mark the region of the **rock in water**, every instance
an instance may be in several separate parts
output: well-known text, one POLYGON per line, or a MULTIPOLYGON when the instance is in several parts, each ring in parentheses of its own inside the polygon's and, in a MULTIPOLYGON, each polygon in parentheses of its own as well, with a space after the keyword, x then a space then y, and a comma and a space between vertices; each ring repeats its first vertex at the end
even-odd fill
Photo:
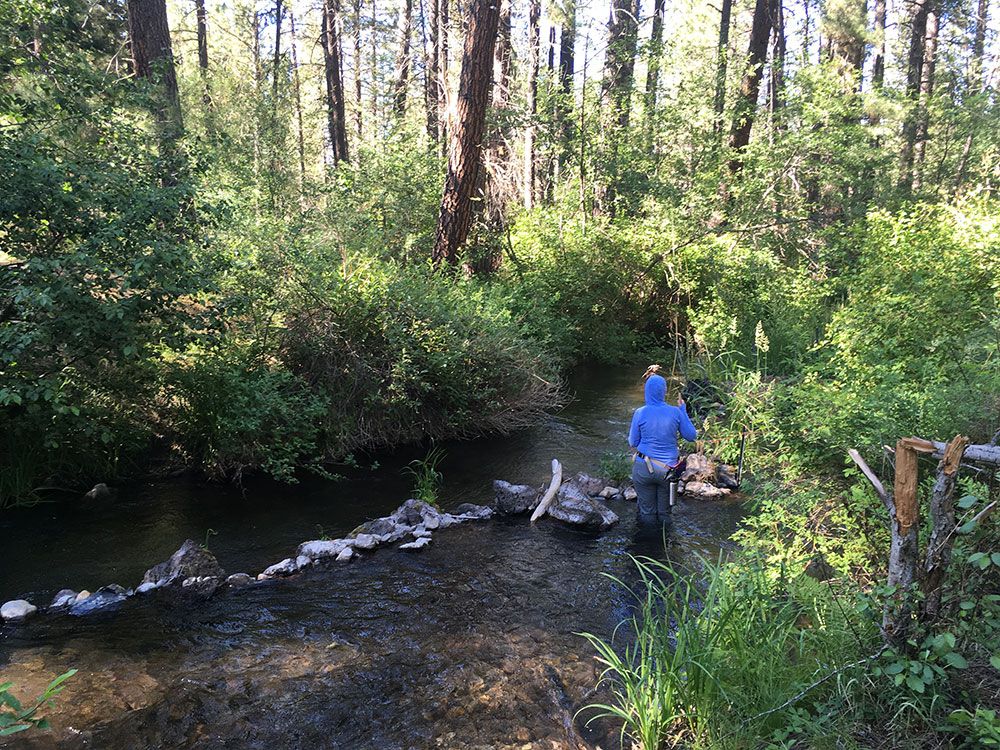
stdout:
POLYGON ((451 514, 444 514, 441 520, 445 521, 444 516, 450 516, 450 523, 460 522, 469 519, 481 520, 490 518, 494 514, 494 510, 486 506, 469 503, 463 503, 455 508, 453 517, 451 514), (462 518, 455 518, 455 516, 461 516, 462 518))
POLYGON ((0 619, 9 622, 18 622, 24 620, 37 612, 37 607, 26 600, 13 600, 5 603, 0 607, 0 619))
POLYGON ((103 500, 112 498, 114 496, 114 492, 106 483, 97 483, 92 489, 85 493, 84 497, 89 500, 103 500))
POLYGON ((70 614, 78 616, 86 615, 122 603, 128 596, 128 592, 122 587, 115 584, 102 587, 82 600, 78 595, 77 600, 69 609, 70 614))
POLYGON ((431 543, 431 538, 429 537, 416 538, 413 542, 400 545, 399 550, 416 551, 421 549, 431 543))
POLYGON ((198 598, 208 599, 220 585, 221 579, 217 577, 202 577, 189 577, 182 582, 182 587, 185 592, 193 595, 198 598))
POLYGON ((719 465, 716 469, 715 482, 716 486, 736 491, 740 488, 733 473, 733 467, 723 465, 719 465))
POLYGON ((56 594, 49 606, 49 610, 58 610, 67 608, 73 604, 77 595, 76 591, 69 589, 63 589, 56 594))
POLYGON ((253 577, 246 573, 236 573, 226 577, 225 584, 232 588, 239 588, 251 585, 254 581, 253 577))
POLYGON ((203 547, 192 540, 188 539, 182 545, 169 559, 147 570, 143 578, 143 583, 180 582, 191 577, 204 577, 223 578, 225 573, 215 557, 207 548, 203 547))
POLYGON ((422 523, 426 526, 429 519, 436 519, 439 523, 441 512, 429 504, 423 501, 411 498, 404 502, 390 517, 398 525, 403 525, 414 527, 422 523))
POLYGON ((296 556, 304 556, 314 559, 319 559, 329 557, 338 557, 344 549, 353 546, 353 540, 347 539, 337 539, 333 540, 315 540, 305 542, 299 545, 296 556))
POLYGON ((578 473, 573 480, 587 496, 599 496, 606 485, 605 480, 591 476, 585 473, 578 473))
POLYGON ((258 575, 258 580, 265 580, 271 578, 282 576, 288 576, 293 574, 300 568, 296 561, 302 558, 287 558, 277 563, 270 566, 258 575))
POLYGON ((719 499, 727 496, 731 493, 729 489, 720 488, 705 482, 694 481, 685 483, 684 492, 686 496, 709 500, 719 499))
POLYGON ((619 518, 615 513, 598 501, 587 497, 572 481, 560 487, 555 503, 548 508, 548 515, 563 522, 588 528, 606 529, 618 522, 619 518))
POLYGON ((339 562, 347 562, 354 556, 354 552, 353 547, 346 547, 337 555, 336 560, 339 562))
POLYGON ((692 453, 685 458, 685 468, 680 478, 683 482, 697 482, 710 483, 714 481, 715 477, 715 465, 707 456, 702 453, 692 453))
POLYGON ((525 485, 514 485, 502 480, 494 480, 493 484, 495 495, 495 510, 502 514, 512 515, 521 514, 534 509, 540 500, 541 493, 538 489, 525 485))
POLYGON ((378 542, 372 534, 360 534, 355 537, 353 547, 360 550, 369 550, 375 548, 378 542))

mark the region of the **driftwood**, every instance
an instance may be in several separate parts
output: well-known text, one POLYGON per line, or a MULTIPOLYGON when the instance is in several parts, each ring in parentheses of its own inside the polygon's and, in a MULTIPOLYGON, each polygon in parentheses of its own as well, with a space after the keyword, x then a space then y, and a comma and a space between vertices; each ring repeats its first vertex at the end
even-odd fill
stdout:
POLYGON ((552 478, 548 488, 532 515, 530 521, 533 523, 543 516, 547 511, 555 497, 562 482, 562 467, 560 463, 557 459, 552 459, 552 478))
POLYGON ((889 492, 856 450, 849 451, 850 457, 859 467, 885 505, 888 513, 891 535, 888 575, 888 585, 895 587, 896 593, 886 605, 882 622, 883 635, 888 643, 901 643, 906 639, 912 614, 907 598, 907 589, 918 582, 925 596, 921 617, 935 619, 940 608, 941 588, 950 560, 955 529, 954 492, 959 468, 964 457, 981 461, 997 452, 997 465, 1000 465, 1000 450, 993 446, 970 446, 968 437, 958 435, 947 444, 915 438, 902 438, 897 443, 895 451, 895 474, 893 492, 889 492), (920 453, 940 458, 930 504, 931 533, 922 566, 920 560, 918 536, 920 524, 920 510, 917 497, 919 474, 917 461, 920 453))

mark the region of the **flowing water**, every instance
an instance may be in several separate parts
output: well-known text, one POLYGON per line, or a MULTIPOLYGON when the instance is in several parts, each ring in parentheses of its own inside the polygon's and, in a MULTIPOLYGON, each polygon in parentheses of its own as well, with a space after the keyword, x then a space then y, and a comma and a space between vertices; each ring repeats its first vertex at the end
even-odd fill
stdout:
MULTIPOLYGON (((602 573, 631 581, 630 555, 665 556, 686 565, 698 554, 714 556, 735 528, 741 513, 739 503, 679 502, 668 537, 636 527, 634 503, 610 502, 623 521, 607 533, 582 532, 546 519, 532 527, 525 517, 470 523, 437 532, 432 546, 416 554, 384 547, 348 564, 323 563, 291 578, 271 581, 183 606, 155 597, 134 597, 115 610, 82 617, 39 615, 25 624, 0 628, 0 683, 11 681, 18 697, 34 696, 58 673, 78 668, 50 715, 53 728, 0 740, 2 748, 439 748, 573 748, 617 746, 617 728, 606 722, 587 723, 577 709, 603 696, 594 692, 599 669, 580 631, 610 637, 633 603, 627 588, 602 573)), ((320 536, 341 537, 366 519, 389 514, 407 496, 408 482, 400 470, 414 454, 382 458, 382 467, 355 469, 345 479, 286 486, 259 483, 242 490, 179 481, 121 488, 113 502, 45 505, 0 516, 0 601, 22 597, 43 605, 60 587, 94 590, 106 583, 136 586, 147 568, 169 556, 186 538, 206 540, 227 572, 255 572, 293 553, 297 543, 320 536)), ((631 411, 642 402, 642 385, 632 372, 591 372, 575 382, 575 402, 545 424, 511 437, 447 445, 441 506, 446 510, 462 502, 489 503, 493 478, 539 485, 548 480, 550 460, 558 456, 568 472, 595 471, 604 452, 623 449, 631 411)))

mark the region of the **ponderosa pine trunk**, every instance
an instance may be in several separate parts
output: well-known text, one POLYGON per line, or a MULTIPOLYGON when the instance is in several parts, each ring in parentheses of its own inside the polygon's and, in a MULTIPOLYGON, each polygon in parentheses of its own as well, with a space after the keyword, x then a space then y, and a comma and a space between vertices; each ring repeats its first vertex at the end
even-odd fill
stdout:
POLYGON ((528 121, 525 132, 522 199, 524 207, 530 210, 534 205, 536 164, 535 155, 535 118, 537 114, 538 84, 538 77, 540 66, 540 28, 541 0, 529 0, 528 55, 528 74, 526 104, 528 115, 528 121))
POLYGON ((873 62, 872 79, 873 88, 877 91, 882 91, 884 84, 886 49, 887 0, 875 0, 874 7, 874 42, 875 54, 873 62))
POLYGON ((299 183, 300 193, 303 191, 306 171, 305 162, 304 128, 301 89, 301 78, 298 59, 296 30, 293 10, 289 8, 289 24, 291 57, 295 103, 297 147, 299 166, 299 183))
POLYGON ((609 103, 607 124, 623 129, 628 127, 630 116, 630 102, 633 82, 635 58, 638 38, 638 28, 639 0, 612 0, 608 30, 608 43, 605 55, 604 91, 609 103))
POLYGON ((463 53, 458 94, 455 105, 455 116, 450 135, 448 169, 443 192, 432 260, 436 266, 457 264, 459 251, 466 241, 472 220, 474 192, 478 182, 486 113, 490 98, 493 68, 492 64, 500 16, 499 3, 494 0, 472 0, 469 6, 469 23, 463 53))
POLYGON ((784 21, 784 12, 782 0, 776 0, 776 15, 773 25, 773 31, 769 85, 770 91, 769 104, 772 115, 784 106, 784 71, 786 51, 786 39, 784 21))
POLYGON ((644 99, 644 114, 646 122, 648 147, 652 152, 653 144, 653 127, 655 115, 661 58, 663 53, 663 23, 665 4, 665 0, 654 0, 654 10, 652 24, 644 99))
POLYGON ((450 0, 434 0, 438 5, 438 112, 439 140, 443 154, 447 146, 449 129, 449 63, 450 0))
POLYGON ((725 102, 727 70, 729 53, 729 38, 733 0, 722 0, 717 57, 716 83, 714 103, 715 121, 714 127, 718 133, 722 133, 723 118, 725 102))
POLYGON ((776 4, 775 0, 756 0, 747 55, 747 70, 743 77, 734 110, 733 121, 729 142, 733 155, 729 163, 730 172, 734 174, 739 172, 743 165, 743 153, 749 144, 752 128, 755 118, 759 93, 776 4))
POLYGON ((438 97, 437 88, 438 84, 437 5, 436 0, 429 0, 430 14, 427 18, 424 0, 420 0, 425 66, 424 85, 426 131, 431 141, 435 142, 439 139, 438 122, 438 97))
POLYGON ((933 94, 936 67, 937 45, 939 29, 939 18, 936 10, 930 9, 927 18, 923 61, 917 110, 914 146, 914 165, 910 191, 917 192, 923 187, 923 171, 929 134, 930 104, 933 94))
POLYGON ((281 29, 284 12, 282 0, 275 0, 275 30, 272 73, 272 105, 273 113, 276 115, 278 100, 279 78, 279 74, 281 58, 281 29))
POLYGON ((322 37, 326 85, 327 113, 328 129, 334 166, 349 160, 346 124, 340 32, 339 0, 323 0, 322 13, 323 30, 322 37))
POLYGON ((154 108, 160 134, 161 145, 169 149, 183 128, 177 81, 165 0, 128 0, 127 7, 129 38, 134 73, 137 77, 151 81, 154 88, 154 108))
POLYGON ((199 72, 203 88, 203 104, 207 107, 211 106, 210 90, 208 80, 209 57, 207 35, 207 14, 205 0, 195 0, 198 55, 199 72))
MULTIPOLYGON (((561 144, 558 166, 560 170, 568 164, 573 156, 572 142, 574 129, 572 116, 574 92, 576 25, 576 0, 565 0, 560 36, 559 51, 559 71, 560 93, 557 102, 557 119, 561 140, 561 144)), ((558 179, 552 179, 554 184, 558 179)))
MULTIPOLYGON (((988 18, 988 0, 979 0, 974 25, 969 72, 967 82, 967 87, 971 97, 977 97, 983 93, 983 62, 985 47, 985 41, 988 18)), ((960 188, 966 176, 967 166, 973 143, 973 132, 971 128, 965 141, 956 172, 955 187, 960 188)))
POLYGON ((397 54, 393 87, 393 102, 394 112, 397 118, 402 118, 405 114, 407 99, 407 91, 410 72, 412 25, 412 0, 403 0, 397 25, 398 39, 397 54))
POLYGON ((914 152, 917 132, 919 91, 923 71, 924 47, 926 40, 928 13, 932 10, 932 0, 913 0, 909 48, 907 59, 906 97, 910 103, 904 120, 902 138, 903 142, 900 157, 898 184, 899 190, 908 191, 912 188, 912 179, 914 152))
POLYGON ((354 0, 353 9, 353 77, 355 101, 355 126, 357 142, 361 143, 363 132, 363 108, 361 69, 362 23, 362 0, 354 0))

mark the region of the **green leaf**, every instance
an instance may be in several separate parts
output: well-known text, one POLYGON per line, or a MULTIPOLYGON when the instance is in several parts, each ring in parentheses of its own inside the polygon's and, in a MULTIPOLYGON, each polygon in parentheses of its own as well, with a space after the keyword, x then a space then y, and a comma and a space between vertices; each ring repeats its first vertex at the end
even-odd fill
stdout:
POLYGON ((898 661, 892 663, 885 668, 886 674, 890 675, 894 675, 898 674, 902 672, 904 668, 904 664, 898 661))
POLYGON ((990 657, 990 663, 992 667, 1000 672, 1000 654, 995 654, 990 657))
POLYGON ((1000 552, 991 553, 990 558, 994 565, 1000 566, 1000 552))
POLYGON ((915 692, 922 694, 925 690, 925 685, 923 680, 913 674, 906 677, 906 683, 909 688, 915 692))
POLYGON ((948 664, 948 665, 957 669, 964 669, 968 667, 968 662, 961 654, 955 651, 951 651, 944 654, 942 658, 944 662, 948 664))
POLYGON ((972 507, 977 504, 978 498, 972 495, 965 495, 957 501, 957 507, 964 510, 968 509, 972 507))

